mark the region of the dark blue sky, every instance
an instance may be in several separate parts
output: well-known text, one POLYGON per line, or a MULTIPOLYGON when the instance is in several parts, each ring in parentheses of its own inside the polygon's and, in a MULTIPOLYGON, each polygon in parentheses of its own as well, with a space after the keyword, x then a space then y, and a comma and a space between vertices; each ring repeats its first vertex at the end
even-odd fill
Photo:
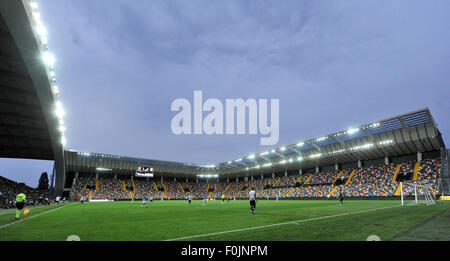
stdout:
MULTIPOLYGON (((171 133, 170 124, 175 113, 170 110, 171 102, 179 97, 193 100, 193 90, 202 90, 204 98, 216 98, 223 101, 227 98, 276 98, 280 100, 280 137, 278 146, 295 142, 428 106, 448 146, 450 142, 450 124, 448 120, 450 109, 450 15, 450 1, 218 1, 38 0, 42 19, 48 30, 49 48, 56 58, 56 75, 65 112, 67 148, 89 151, 197 163, 218 163, 271 148, 259 146, 259 135, 225 135, 177 136, 171 133)), ((51 171, 52 163, 31 160, 26 167, 21 161, 2 160, 2 175, 36 186, 41 170, 51 171)))

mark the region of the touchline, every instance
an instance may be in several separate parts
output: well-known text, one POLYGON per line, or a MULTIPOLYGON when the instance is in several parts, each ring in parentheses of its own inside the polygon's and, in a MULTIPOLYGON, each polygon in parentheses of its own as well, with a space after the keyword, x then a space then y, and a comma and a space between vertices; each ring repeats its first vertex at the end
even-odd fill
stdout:
POLYGON ((202 91, 194 91, 193 108, 190 101, 183 98, 179 98, 173 101, 171 105, 171 111, 178 112, 173 118, 171 124, 171 129, 174 134, 179 135, 183 134, 188 135, 200 135, 204 134, 211 135, 223 135, 246 134, 246 121, 248 124, 248 135, 257 135, 258 131, 261 136, 260 141, 260 145, 274 145, 278 143, 279 137, 279 99, 270 99, 270 123, 269 125, 268 104, 268 99, 255 99, 251 98, 244 101, 242 98, 234 99, 226 99, 223 107, 222 100, 211 98, 204 101, 202 91), (203 112, 209 113, 203 118, 203 112), (225 107, 225 125, 224 122, 224 107, 225 107), (192 110, 193 112, 193 125, 192 122, 192 110), (248 111, 248 122, 246 116, 248 111), (226 128, 224 132, 224 124, 226 128))

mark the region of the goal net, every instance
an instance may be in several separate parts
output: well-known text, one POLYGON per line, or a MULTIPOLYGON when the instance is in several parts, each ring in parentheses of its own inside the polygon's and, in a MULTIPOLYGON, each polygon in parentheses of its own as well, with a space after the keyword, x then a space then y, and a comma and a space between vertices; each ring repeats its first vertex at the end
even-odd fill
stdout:
POLYGON ((405 206, 405 198, 409 198, 414 197, 414 199, 412 202, 408 202, 408 204, 419 204, 434 205, 435 203, 436 197, 435 192, 431 185, 427 184, 414 183, 404 182, 400 182, 401 194, 401 204, 405 206))

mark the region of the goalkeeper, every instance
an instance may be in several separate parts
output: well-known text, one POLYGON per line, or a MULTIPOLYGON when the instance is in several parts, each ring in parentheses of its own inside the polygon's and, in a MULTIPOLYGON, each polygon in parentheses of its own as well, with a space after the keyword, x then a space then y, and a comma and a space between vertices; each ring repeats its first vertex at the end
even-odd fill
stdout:
POLYGON ((24 207, 26 203, 26 197, 24 193, 21 193, 16 196, 16 207, 17 207, 15 219, 20 219, 20 215, 23 211, 24 207))

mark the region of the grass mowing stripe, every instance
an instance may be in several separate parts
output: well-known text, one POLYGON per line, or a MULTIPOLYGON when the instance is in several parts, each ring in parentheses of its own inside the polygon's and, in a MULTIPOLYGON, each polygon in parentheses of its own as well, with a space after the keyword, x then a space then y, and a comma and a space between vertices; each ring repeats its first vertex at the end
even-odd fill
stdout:
POLYGON ((218 235, 223 234, 253 230, 270 227, 286 225, 290 224, 294 224, 299 225, 296 223, 301 223, 305 222, 312 221, 329 218, 342 216, 362 213, 374 211, 384 209, 402 206, 400 205, 396 205, 392 206, 389 206, 385 207, 366 210, 346 213, 326 216, 300 220, 280 223, 273 224, 261 226, 245 228, 226 231, 212 233, 196 235, 184 237, 169 239, 163 241, 175 241, 188 239, 201 237, 218 235))
POLYGON ((33 218, 41 215, 44 214, 51 212, 55 210, 63 208, 69 205, 64 205, 64 206, 53 208, 47 211, 42 212, 32 216, 28 218, 21 219, 17 221, 13 222, 0 226, 0 229, 2 229, 9 226, 23 221, 32 219, 33 218))

